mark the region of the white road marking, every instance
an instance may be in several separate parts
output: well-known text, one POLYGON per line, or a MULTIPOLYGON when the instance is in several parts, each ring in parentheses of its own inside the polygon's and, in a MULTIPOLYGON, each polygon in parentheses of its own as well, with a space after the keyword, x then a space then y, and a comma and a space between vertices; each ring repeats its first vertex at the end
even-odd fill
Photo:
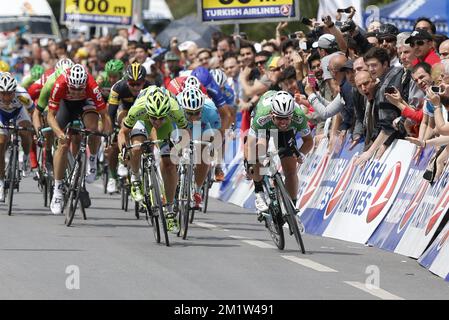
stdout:
POLYGON ((365 284, 363 283, 351 281, 345 281, 345 283, 370 294, 384 300, 406 300, 403 298, 395 295, 384 290, 383 289, 374 287, 370 288, 365 284))
POLYGON ((268 249, 275 249, 276 247, 272 245, 261 241, 255 240, 242 240, 242 242, 255 246, 259 248, 268 249))
POLYGON ((229 237, 235 239, 240 239, 238 240, 243 239, 248 239, 248 238, 241 236, 230 235, 229 237))
POLYGON ((339 272, 336 270, 331 268, 313 261, 309 259, 305 259, 299 258, 295 256, 281 255, 283 258, 288 260, 319 272, 339 272))
POLYGON ((200 227, 208 229, 213 230, 219 229, 219 227, 215 225, 210 224, 201 222, 194 222, 194 224, 200 227))

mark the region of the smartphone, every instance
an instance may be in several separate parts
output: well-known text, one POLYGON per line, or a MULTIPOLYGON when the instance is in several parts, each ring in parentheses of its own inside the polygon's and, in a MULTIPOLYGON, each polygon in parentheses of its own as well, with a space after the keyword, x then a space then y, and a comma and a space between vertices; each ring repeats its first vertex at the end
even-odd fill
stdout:
POLYGON ((440 93, 440 87, 438 86, 432 86, 431 89, 434 93, 440 93))
POLYGON ((389 86, 391 87, 388 87, 385 89, 385 93, 392 94, 394 94, 396 92, 396 88, 392 86, 389 86))
POLYGON ((291 33, 293 34, 289 34, 288 37, 289 39, 293 39, 293 40, 297 39, 297 37, 296 33, 291 33))
POLYGON ((301 23, 308 26, 312 26, 312 21, 309 19, 305 17, 304 16, 301 20, 301 23))
POLYGON ((304 51, 307 51, 307 42, 303 41, 302 40, 299 44, 299 48, 304 51))
POLYGON ((308 81, 311 87, 316 88, 317 84, 317 81, 315 75, 313 73, 309 73, 308 76, 308 81))

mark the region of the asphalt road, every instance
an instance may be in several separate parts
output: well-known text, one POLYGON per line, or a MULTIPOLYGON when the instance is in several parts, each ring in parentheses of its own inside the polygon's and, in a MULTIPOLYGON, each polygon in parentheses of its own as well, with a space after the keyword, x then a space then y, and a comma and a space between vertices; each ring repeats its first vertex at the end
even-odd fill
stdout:
POLYGON ((263 225, 257 222, 255 215, 235 206, 212 200, 208 214, 199 213, 189 231, 190 235, 186 241, 171 235, 172 247, 156 244, 151 230, 145 220, 137 220, 132 212, 125 213, 119 209, 120 201, 119 195, 109 196, 102 193, 99 182, 88 187, 92 198, 92 207, 88 209, 86 222, 76 217, 72 227, 65 227, 63 216, 53 216, 43 204, 35 182, 28 178, 21 183, 21 192, 17 195, 12 216, 7 216, 5 204, 0 204, 0 299, 198 299, 368 299, 449 299, 449 284, 420 266, 415 260, 373 248, 337 240, 305 235, 306 255, 300 253, 293 237, 287 237, 286 250, 280 251, 275 247, 263 225))

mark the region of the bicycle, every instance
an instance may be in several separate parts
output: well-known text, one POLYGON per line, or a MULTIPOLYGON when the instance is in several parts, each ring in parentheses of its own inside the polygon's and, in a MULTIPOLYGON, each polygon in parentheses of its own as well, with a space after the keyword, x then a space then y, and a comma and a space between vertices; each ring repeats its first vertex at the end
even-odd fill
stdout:
POLYGON ((45 127, 47 128, 40 129, 40 133, 37 142, 39 148, 38 157, 38 167, 35 179, 38 183, 38 187, 43 194, 44 202, 44 207, 48 207, 48 204, 51 200, 53 196, 54 180, 52 174, 52 168, 47 166, 52 166, 52 163, 48 163, 46 156, 46 151, 44 147, 44 137, 42 133, 53 130, 49 127, 45 127))
MULTIPOLYGON (((263 183, 265 195, 268 195, 268 214, 260 216, 259 222, 265 220, 265 226, 268 230, 274 243, 275 243, 279 250, 283 250, 285 246, 285 239, 283 227, 287 222, 290 235, 294 234, 296 240, 303 254, 306 253, 296 216, 297 212, 287 191, 281 174, 278 170, 276 163, 272 160, 280 151, 273 151, 271 152, 267 152, 267 155, 261 159, 262 166, 268 169, 268 173, 263 176, 263 183), (267 167, 267 162, 270 165, 267 167)), ((295 154, 299 156, 299 151, 295 149, 295 154)))
POLYGON ((34 133, 34 129, 27 127, 19 127, 13 120, 13 124, 8 125, 4 126, 0 126, 0 128, 8 131, 10 136, 8 145, 9 159, 7 166, 5 170, 6 176, 5 175, 4 194, 4 199, 8 198, 7 199, 8 207, 7 212, 9 216, 12 214, 12 209, 14 190, 18 190, 16 191, 19 192, 19 184, 21 180, 21 171, 19 168, 19 131, 28 131, 34 133))
POLYGON ((192 199, 194 179, 194 159, 195 145, 204 145, 210 148, 211 143, 197 140, 191 140, 188 148, 185 149, 180 160, 178 167, 179 182, 177 188, 175 198, 176 203, 179 213, 178 217, 180 228, 178 235, 182 237, 183 240, 187 238, 188 224, 193 222, 194 213, 196 209, 191 203, 192 199))
MULTIPOLYGON (((125 152, 133 148, 140 147, 142 152, 141 160, 142 178, 142 182, 144 198, 142 204, 145 209, 145 216, 147 221, 153 228, 153 233, 157 243, 161 243, 161 228, 164 236, 166 246, 170 246, 166 219, 163 210, 164 205, 162 196, 163 192, 162 190, 163 184, 159 175, 156 158, 154 152, 154 145, 164 142, 164 140, 155 140, 153 141, 145 141, 141 143, 135 144, 125 147, 125 152)), ((136 202, 136 210, 140 210, 140 205, 136 202)))
POLYGON ((66 226, 71 226, 79 202, 84 221, 87 219, 85 209, 87 206, 83 202, 81 198, 86 191, 85 185, 85 181, 87 157, 86 149, 87 147, 87 141, 89 136, 98 136, 107 138, 108 136, 102 133, 90 131, 86 129, 71 126, 65 130, 67 134, 69 130, 81 134, 81 139, 79 149, 77 154, 74 158, 74 162, 69 174, 66 176, 65 183, 65 191, 63 213, 65 212, 65 222, 66 226))
MULTIPOLYGON (((207 177, 202 187, 202 198, 204 202, 201 210, 203 213, 207 213, 209 195, 209 191, 215 181, 215 175, 213 174, 215 171, 216 163, 214 159, 214 158, 212 158, 207 177)), ((214 157, 213 152, 214 150, 212 148, 211 156, 214 157)), ((193 215, 191 219, 192 221, 190 222, 191 224, 193 220, 193 215)))

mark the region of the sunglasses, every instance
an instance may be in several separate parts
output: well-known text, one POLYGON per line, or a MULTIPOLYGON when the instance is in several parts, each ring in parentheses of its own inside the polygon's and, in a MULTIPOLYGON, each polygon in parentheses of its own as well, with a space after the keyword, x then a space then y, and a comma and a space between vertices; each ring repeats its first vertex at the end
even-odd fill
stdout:
POLYGON ((388 37, 386 38, 380 38, 378 39, 380 43, 383 43, 384 41, 388 43, 392 43, 397 41, 397 38, 393 37, 388 37))
POLYGON ((422 40, 418 40, 418 41, 411 42, 410 45, 411 47, 418 46, 423 46, 426 42, 422 40))
POLYGON ((192 112, 189 111, 185 111, 186 116, 197 116, 201 114, 201 109, 200 111, 192 112))
POLYGON ((128 81, 128 85, 132 87, 136 87, 141 86, 145 83, 142 81, 128 81))
POLYGON ((156 117, 150 116, 150 118, 149 116, 150 120, 155 122, 157 121, 161 121, 165 120, 165 116, 161 117, 156 117))
POLYGON ((69 89, 72 91, 81 91, 85 90, 85 87, 76 88, 74 87, 70 87, 69 85, 69 89))
POLYGON ((258 65, 264 65, 267 61, 268 60, 264 60, 262 61, 256 61, 255 64, 258 65))
POLYGON ((279 116, 274 116, 274 119, 278 121, 284 121, 291 120, 292 118, 292 116, 283 117, 279 116))

